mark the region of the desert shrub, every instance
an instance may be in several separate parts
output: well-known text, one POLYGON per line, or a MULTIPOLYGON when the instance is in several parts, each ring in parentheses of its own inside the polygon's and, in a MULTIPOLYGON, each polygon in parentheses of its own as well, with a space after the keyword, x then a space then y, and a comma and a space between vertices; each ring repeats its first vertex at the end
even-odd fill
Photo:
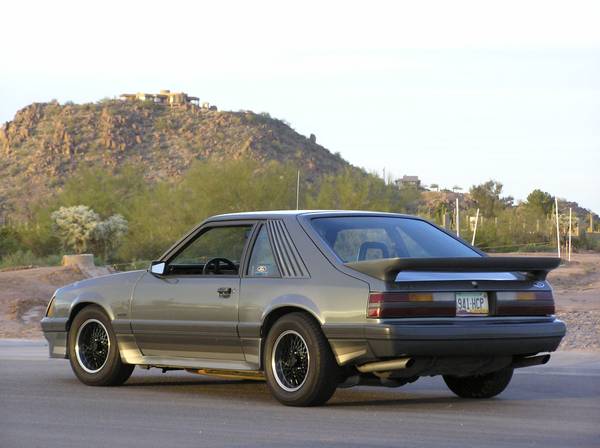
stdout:
POLYGON ((8 254, 15 252, 20 248, 20 244, 18 232, 13 227, 7 226, 0 226, 0 258, 8 254))
POLYGON ((62 243, 64 250, 71 250, 78 254, 85 252, 88 248, 94 237, 96 229, 100 222, 100 218, 98 214, 88 207, 83 205, 68 207, 61 207, 51 215, 53 222, 53 228, 58 235, 62 243))
POLYGON ((93 239, 97 247, 99 247, 104 260, 110 259, 118 245, 128 231, 128 223, 123 216, 119 214, 115 214, 97 224, 94 231, 93 239))
POLYGON ((29 251, 18 250, 5 256, 0 259, 0 269, 15 267, 30 266, 58 266, 61 262, 61 255, 50 255, 42 257, 38 256, 29 251))
POLYGON ((72 250, 79 254, 90 249, 98 249, 106 261, 128 231, 128 223, 122 215, 118 214, 113 215, 103 221, 95 211, 84 205, 78 205, 70 207, 61 207, 51 215, 53 222, 53 228, 61 240, 64 250, 72 250))

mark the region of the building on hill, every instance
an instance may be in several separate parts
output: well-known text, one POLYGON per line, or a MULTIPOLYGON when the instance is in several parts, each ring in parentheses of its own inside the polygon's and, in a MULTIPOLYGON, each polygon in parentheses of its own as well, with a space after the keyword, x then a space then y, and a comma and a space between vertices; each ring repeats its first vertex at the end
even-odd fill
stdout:
POLYGON ((133 94, 124 93, 120 95, 120 99, 126 101, 152 101, 156 103, 169 105, 172 106, 191 104, 199 106, 199 97, 190 96, 183 92, 172 92, 169 90, 161 90, 160 93, 156 94, 141 92, 133 94))
POLYGON ((396 180, 395 182, 398 187, 413 187, 417 188, 417 189, 421 187, 421 182, 418 176, 413 176, 405 175, 401 178, 396 180))

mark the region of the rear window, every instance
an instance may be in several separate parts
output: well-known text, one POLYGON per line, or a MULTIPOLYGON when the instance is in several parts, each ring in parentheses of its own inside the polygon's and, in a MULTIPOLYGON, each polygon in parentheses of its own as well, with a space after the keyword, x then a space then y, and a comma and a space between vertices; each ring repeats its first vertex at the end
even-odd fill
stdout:
POLYGON ((480 255, 471 248, 443 232, 427 222, 415 219, 396 217, 332 217, 330 218, 316 218, 311 220, 313 227, 326 243, 343 262, 348 262, 387 258, 429 258, 462 257, 476 257, 480 255))

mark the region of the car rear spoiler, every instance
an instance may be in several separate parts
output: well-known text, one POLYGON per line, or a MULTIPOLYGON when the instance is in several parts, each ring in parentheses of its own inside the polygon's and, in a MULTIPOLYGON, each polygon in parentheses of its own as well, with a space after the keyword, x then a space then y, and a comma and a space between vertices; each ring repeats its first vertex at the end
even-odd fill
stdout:
POLYGON ((393 258, 361 261, 344 263, 346 267, 387 282, 394 282, 398 273, 402 271, 447 272, 523 272, 537 280, 544 280, 549 272, 560 265, 562 259, 554 257, 495 257, 486 256, 480 257, 430 258, 393 258))

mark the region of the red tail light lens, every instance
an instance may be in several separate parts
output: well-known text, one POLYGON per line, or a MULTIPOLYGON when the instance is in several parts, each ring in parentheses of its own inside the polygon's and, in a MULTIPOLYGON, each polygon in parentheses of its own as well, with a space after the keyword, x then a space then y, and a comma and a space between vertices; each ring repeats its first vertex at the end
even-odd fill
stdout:
POLYGON ((498 298, 497 302, 496 315, 503 316, 521 316, 550 315, 555 313, 555 306, 552 291, 524 291, 522 292, 504 292, 498 293, 498 298))
MULTIPOLYGON (((420 292, 416 293, 402 292, 372 292, 369 296, 367 308, 367 317, 374 319, 412 317, 456 317, 456 312, 455 292, 440 292, 434 293, 420 292)), ((552 291, 499 291, 492 293, 490 304, 490 316, 540 316, 555 314, 555 306, 552 291)))
POLYGON ((428 317, 453 316, 455 312, 455 306, 454 301, 444 300, 435 301, 433 293, 372 292, 369 296, 367 311, 367 317, 376 319, 383 318, 406 317, 428 317))

